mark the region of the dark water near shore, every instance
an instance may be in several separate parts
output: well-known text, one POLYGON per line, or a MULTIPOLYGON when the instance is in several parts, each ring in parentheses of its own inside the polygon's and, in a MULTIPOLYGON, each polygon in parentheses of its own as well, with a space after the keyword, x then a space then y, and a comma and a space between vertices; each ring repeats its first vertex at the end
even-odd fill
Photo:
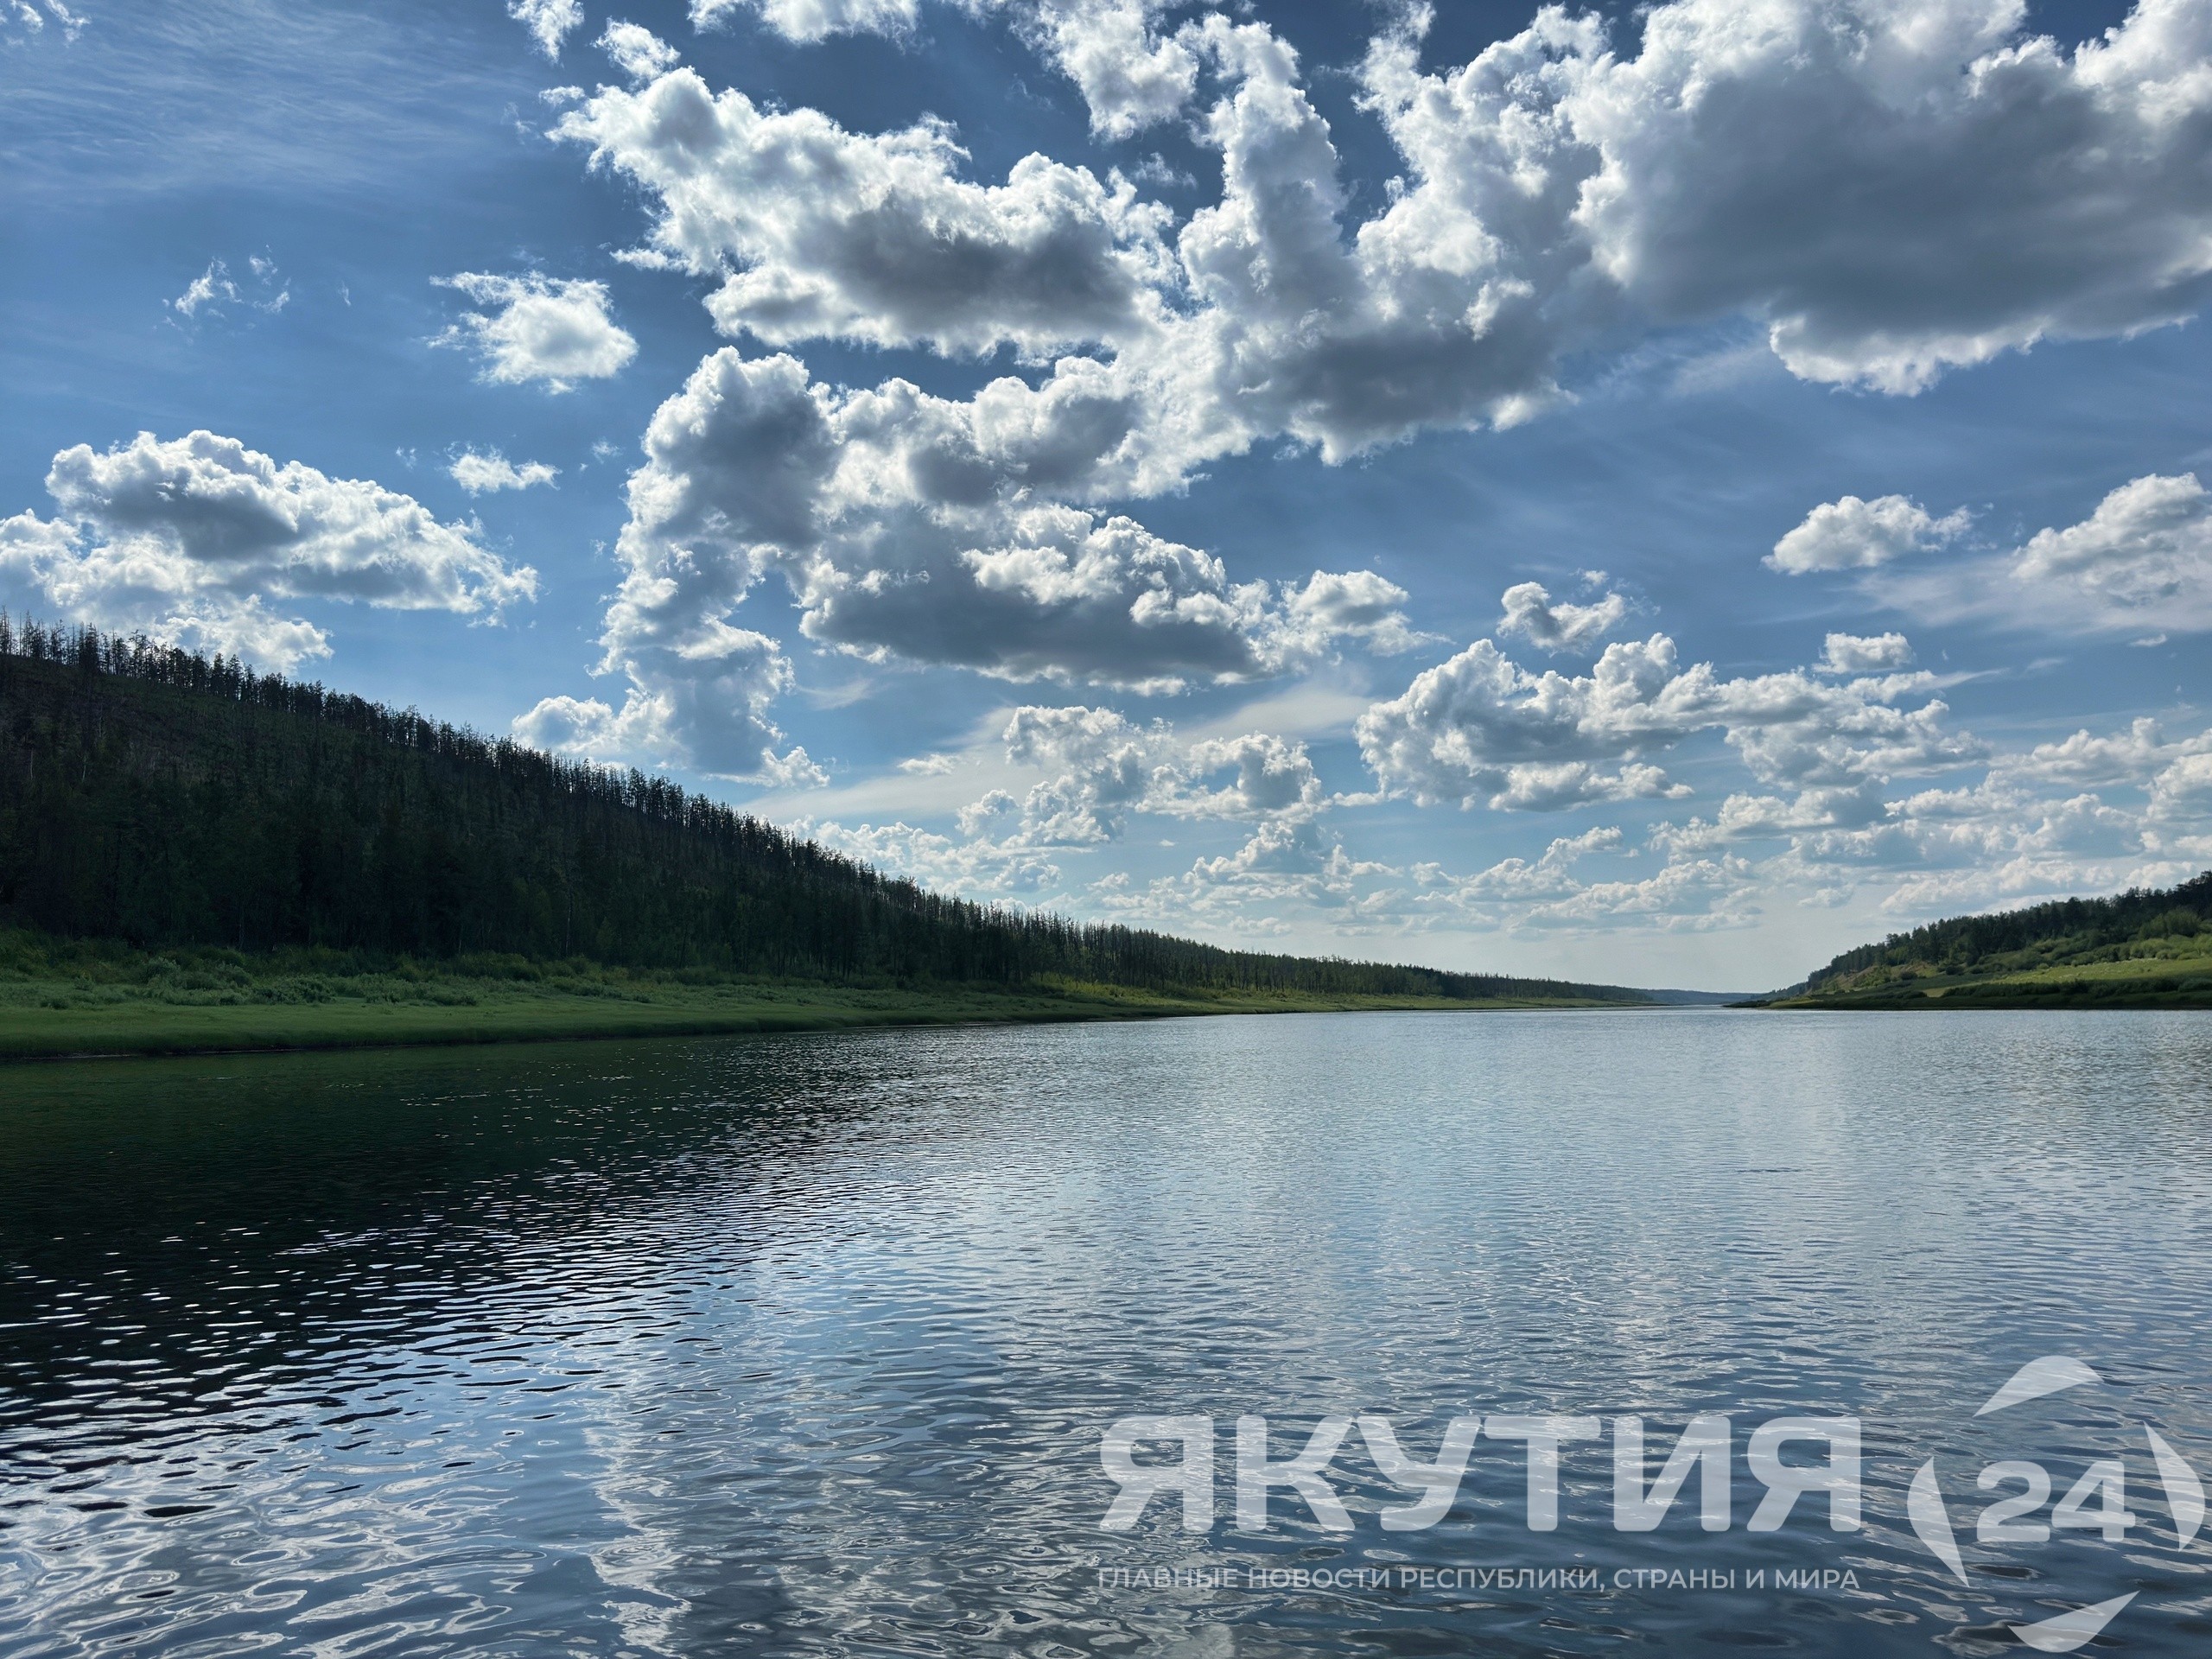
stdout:
POLYGON ((2212 1650, 2212 1541, 2180 1548, 2144 1425, 2212 1478, 2212 1020, 2157 1013, 1863 1016, 1672 1013, 1313 1016, 0 1071, 0 1654, 1339 1655, 2019 1652, 2007 1627, 2134 1592, 2094 1651, 2182 1655, 2212 1650), (1264 1414, 1282 1461, 1324 1416, 1382 1414, 1424 1460, 1455 1414, 1642 1414, 1656 1466, 1692 1415, 1734 1420, 1732 1527, 1700 1530, 1694 1475, 1657 1531, 1616 1531, 1610 1439, 1565 1446, 1557 1531, 1527 1529, 1523 1446, 1482 1438, 1451 1512, 1427 1531, 1383 1531, 1376 1512, 1404 1503, 1351 1434, 1328 1471, 1355 1524, 1331 1533, 1288 1489, 1273 1491, 1266 1533, 1236 1530, 1236 1418, 1264 1414), (1130 1533, 1106 1532, 1101 1434, 1133 1413, 1213 1417, 1219 1503, 1211 1531, 1187 1533, 1164 1497, 1130 1533), (1856 1417, 1864 1433, 1865 1527, 1840 1534, 1808 1495, 1778 1531, 1751 1532, 1751 1431, 1783 1414, 1856 1417), (2044 1544, 1978 1545, 1976 1471, 1999 1458, 2045 1464, 2059 1499, 2093 1459, 2121 1459, 2134 1522, 2120 1541, 2070 1528, 2044 1544), (1906 1483, 1933 1456, 1965 1555, 1963 1586, 1905 1524, 1906 1483), (1974 1413, 2023 1363, 2051 1354, 2085 1360, 2104 1380, 1978 1420, 1974 1413))

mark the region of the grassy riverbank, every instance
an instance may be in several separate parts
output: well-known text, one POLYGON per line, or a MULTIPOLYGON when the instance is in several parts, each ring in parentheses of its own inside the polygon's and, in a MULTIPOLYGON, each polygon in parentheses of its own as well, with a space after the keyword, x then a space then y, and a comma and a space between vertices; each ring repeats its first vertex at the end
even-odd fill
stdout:
POLYGON ((865 1026, 1054 1021, 1367 1008, 1460 1008, 1600 1006, 1570 998, 1484 999, 1197 990, 1166 993, 1071 982, 1046 982, 1005 990, 969 984, 852 986, 615 968, 580 961, 547 963, 486 956, 433 963, 302 949, 251 954, 213 947, 149 953, 115 944, 56 941, 22 931, 0 935, 0 1058, 302 1049, 824 1029, 865 1026))
POLYGON ((1757 1001, 1762 1006, 1796 1008, 1897 1009, 1941 1007, 2062 1008, 2159 1007, 2212 1008, 2212 872, 2168 890, 2133 889, 2110 897, 2068 899, 2005 912, 1945 919, 1844 953, 1790 989, 1757 1001))
POLYGON ((1862 979, 1856 983, 1774 999, 1764 1006, 1790 1008, 1897 1009, 1942 1007, 2028 1008, 2086 1007, 2159 1007, 2212 1008, 2212 950, 2201 954, 2165 954, 2094 961, 2072 961, 1948 973, 1929 968, 1862 979))

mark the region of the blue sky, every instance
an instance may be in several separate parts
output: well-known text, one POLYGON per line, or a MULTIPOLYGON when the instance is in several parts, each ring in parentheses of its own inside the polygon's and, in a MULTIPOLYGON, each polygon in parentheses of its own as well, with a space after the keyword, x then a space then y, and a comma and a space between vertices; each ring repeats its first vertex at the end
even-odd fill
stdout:
POLYGON ((600 760, 652 767, 940 887, 1244 944, 1651 982, 1752 988, 1794 979, 1840 948, 1930 916, 2183 876, 2212 863, 2212 529, 2202 305, 2212 275, 2212 3, 2064 8, 1802 0, 1539 16, 1527 7, 1162 6, 1127 0, 711 0, 327 6, 11 0, 1 48, 0 603, 179 639, 600 760))

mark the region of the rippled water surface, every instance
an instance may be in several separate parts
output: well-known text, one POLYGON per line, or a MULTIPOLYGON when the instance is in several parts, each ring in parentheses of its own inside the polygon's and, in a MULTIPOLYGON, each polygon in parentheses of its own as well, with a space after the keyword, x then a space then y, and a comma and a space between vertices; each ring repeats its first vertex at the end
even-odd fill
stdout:
POLYGON ((1661 1653, 1755 1647, 1822 1655, 2018 1652, 2008 1627, 2133 1592, 2096 1651, 2212 1651, 2211 1545, 2177 1538, 2144 1425, 2212 1477, 2212 1020, 2158 1014, 1854 1016, 1665 1013, 1323 1016, 12 1070, 0 1082, 0 1654, 1377 1654, 1661 1653), (1722 1412, 1734 1422, 1732 1526, 1700 1529, 1695 1475, 1656 1531, 1616 1530, 1611 1437, 1564 1447, 1557 1530, 1527 1529, 1525 1448, 1485 1435, 1442 1522, 1386 1532, 1377 1511, 1406 1503, 1351 1434, 1327 1472, 1354 1525, 1330 1532, 1288 1488, 1273 1491, 1265 1532, 1236 1529, 1236 1418, 1264 1414, 1284 1461, 1324 1416, 1381 1414, 1425 1460, 1455 1414, 1642 1415, 1657 1466, 1689 1417, 1722 1412), (1106 1532, 1101 1435, 1138 1414, 1212 1417, 1219 1503, 1203 1533, 1163 1497, 1129 1533, 1106 1532), (1865 1526, 1836 1533, 1817 1493, 1763 1533, 1745 1442, 1771 1417, 1853 1416, 1864 1433, 1865 1526), (2094 1459, 2120 1459, 2133 1522, 2120 1540, 2066 1528, 2044 1545, 1977 1543, 1975 1471, 2000 1458, 2044 1464, 2060 1497, 2094 1459), (1964 1553, 1962 1586, 1906 1526, 1906 1484, 1931 1457, 1964 1553), (2025 1362, 2058 1353, 2085 1360, 2104 1379, 1980 1419, 1974 1411, 2025 1362))

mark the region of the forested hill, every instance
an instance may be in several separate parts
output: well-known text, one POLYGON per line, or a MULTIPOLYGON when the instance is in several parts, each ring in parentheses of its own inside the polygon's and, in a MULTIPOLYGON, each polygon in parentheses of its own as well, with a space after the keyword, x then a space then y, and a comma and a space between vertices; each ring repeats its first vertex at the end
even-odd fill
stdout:
POLYGON ((2064 1003, 2212 1006, 2212 871, 2169 890, 2133 889, 2113 897, 2062 899, 2015 911, 1945 919, 1843 953, 1783 996, 1790 1001, 1897 1007, 1934 1001, 2023 1006, 2064 1003))
POLYGON ((312 946, 432 960, 489 953, 859 984, 935 982, 1019 986, 1058 979, 1144 989, 1256 990, 1463 999, 1641 1001, 1626 989, 1224 950, 1157 933, 992 908, 922 890, 652 777, 577 764, 349 696, 140 640, 12 623, 0 615, 0 920, 67 938, 123 940, 137 945, 312 946))

